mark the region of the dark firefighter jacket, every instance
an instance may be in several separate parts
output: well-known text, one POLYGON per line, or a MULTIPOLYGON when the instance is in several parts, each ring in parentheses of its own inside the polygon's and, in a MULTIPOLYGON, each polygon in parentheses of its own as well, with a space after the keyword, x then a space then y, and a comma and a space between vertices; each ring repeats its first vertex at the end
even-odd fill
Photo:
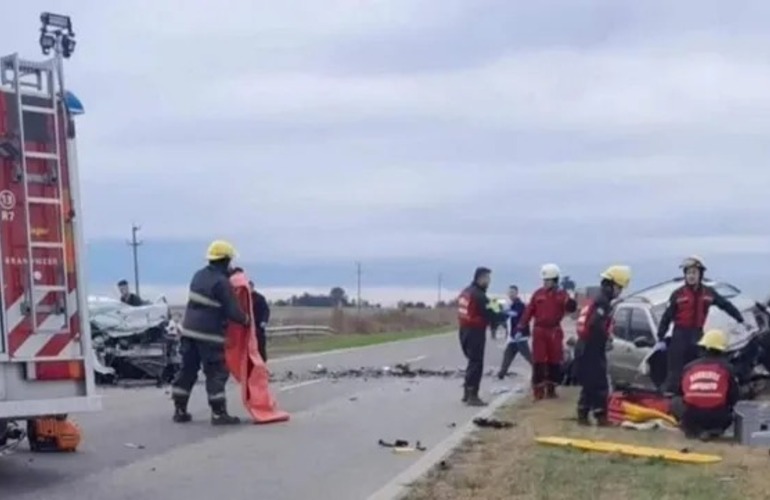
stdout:
POLYGON ((187 305, 182 327, 181 336, 193 339, 218 343, 224 343, 226 327, 228 320, 248 326, 248 317, 240 308, 233 292, 226 269, 211 264, 196 272, 191 281, 187 305))
POLYGON ((489 299, 485 290, 473 282, 472 284, 465 288, 458 298, 458 321, 460 329, 472 329, 485 330, 491 322, 495 321, 498 316, 496 312, 490 308, 489 299))
POLYGON ((141 299, 137 294, 133 293, 128 293, 127 295, 121 296, 120 301, 125 304, 136 307, 144 305, 143 301, 141 299))
POLYGON ((675 330, 688 331, 701 331, 708 315, 709 308, 714 305, 728 314, 741 324, 744 320, 742 314, 731 302, 722 296, 711 287, 707 286, 692 287, 688 285, 683 285, 672 293, 669 299, 667 307, 662 316, 657 334, 659 340, 663 341, 672 322, 675 330))
POLYGON ((600 293, 598 297, 583 307, 577 322, 577 330, 578 338, 575 348, 575 356, 578 380, 581 384, 602 383, 606 380, 607 363, 606 356, 607 343, 611 336, 612 312, 611 301, 605 293, 600 293))

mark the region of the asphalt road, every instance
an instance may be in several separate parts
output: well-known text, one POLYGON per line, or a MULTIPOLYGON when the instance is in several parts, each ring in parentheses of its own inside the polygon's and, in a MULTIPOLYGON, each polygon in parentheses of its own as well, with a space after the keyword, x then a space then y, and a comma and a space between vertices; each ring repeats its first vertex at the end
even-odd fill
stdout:
MULTIPOLYGON (((455 369, 464 365, 455 333, 334 353, 312 354, 270 362, 271 371, 280 377, 290 370, 300 378, 271 385, 281 407, 292 414, 290 422, 263 426, 245 424, 232 428, 211 427, 203 386, 196 387, 191 406, 195 421, 184 426, 171 423, 171 404, 168 389, 146 388, 110 388, 104 390, 104 412, 75 416, 83 431, 84 441, 76 454, 32 454, 23 449, 0 459, 0 489, 3 498, 61 500, 193 500, 218 498, 232 500, 263 498, 274 500, 312 498, 316 500, 364 500, 420 458, 421 452, 399 454, 377 445, 378 439, 420 441, 426 448, 437 445, 478 412, 461 404, 461 379, 437 377, 413 378, 302 378, 321 364, 329 370, 365 367, 379 368, 409 361, 412 368, 455 369)), ((528 365, 518 358, 512 368, 522 374, 500 382, 491 377, 485 378, 482 391, 489 400, 498 389, 517 388, 527 380, 528 365)), ((499 366, 503 344, 487 342, 487 367, 499 366)), ((229 388, 231 413, 244 417, 234 385, 229 388)))

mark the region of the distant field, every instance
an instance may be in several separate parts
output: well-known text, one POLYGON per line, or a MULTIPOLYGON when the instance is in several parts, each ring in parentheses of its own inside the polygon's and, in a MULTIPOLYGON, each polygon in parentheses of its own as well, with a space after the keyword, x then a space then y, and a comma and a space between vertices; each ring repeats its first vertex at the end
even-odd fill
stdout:
MULTIPOLYGON (((341 333, 365 333, 402 332, 430 329, 453 326, 456 320, 456 313, 453 308, 433 309, 413 309, 401 310, 393 308, 362 308, 359 316, 356 308, 345 308, 337 310, 333 308, 298 307, 288 306, 272 306, 271 311, 271 319, 270 324, 274 326, 291 325, 321 325, 330 327, 341 333)), ((183 314, 184 306, 172 306, 172 312, 183 314)))

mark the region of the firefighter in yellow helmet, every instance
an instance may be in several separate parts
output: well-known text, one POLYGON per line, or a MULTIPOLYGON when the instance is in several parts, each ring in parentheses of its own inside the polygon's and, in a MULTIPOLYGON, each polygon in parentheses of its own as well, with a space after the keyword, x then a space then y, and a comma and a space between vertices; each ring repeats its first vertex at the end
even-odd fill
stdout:
POLYGON ((680 420, 680 426, 688 437, 699 437, 704 440, 720 436, 733 422, 733 409, 739 397, 740 389, 731 365, 725 355, 728 343, 727 335, 722 330, 710 330, 705 333, 697 345, 702 349, 701 357, 684 367, 680 385, 681 396, 674 399, 674 406, 680 420))
POLYGON ((593 412, 597 425, 607 425, 608 383, 606 351, 608 342, 611 338, 612 303, 630 283, 631 271, 629 267, 620 265, 612 265, 599 275, 601 279, 599 296, 591 301, 581 309, 577 324, 577 342, 575 348, 575 363, 576 377, 581 387, 577 408, 578 424, 589 425, 589 413, 593 412))
POLYGON ((188 402, 199 371, 202 366, 206 379, 206 389, 212 413, 211 421, 213 425, 226 425, 239 423, 239 419, 228 414, 226 407, 225 386, 229 376, 225 361, 224 343, 225 339, 225 327, 228 321, 249 325, 249 315, 241 310, 232 290, 229 279, 231 261, 236 255, 235 249, 228 241, 216 240, 209 245, 206 257, 208 264, 194 274, 189 289, 188 300, 181 330, 181 343, 182 365, 172 385, 172 395, 175 407, 174 422, 185 423, 192 419, 187 410, 188 402))

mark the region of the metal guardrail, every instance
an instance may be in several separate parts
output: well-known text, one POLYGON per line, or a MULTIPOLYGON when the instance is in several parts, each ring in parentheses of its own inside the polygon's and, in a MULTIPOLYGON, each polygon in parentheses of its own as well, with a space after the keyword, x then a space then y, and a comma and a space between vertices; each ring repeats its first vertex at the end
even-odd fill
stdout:
POLYGON ((328 326, 320 325, 282 325, 280 326, 268 326, 266 329, 266 333, 269 338, 280 337, 286 337, 295 336, 299 337, 310 336, 326 336, 334 334, 335 330, 328 326))

